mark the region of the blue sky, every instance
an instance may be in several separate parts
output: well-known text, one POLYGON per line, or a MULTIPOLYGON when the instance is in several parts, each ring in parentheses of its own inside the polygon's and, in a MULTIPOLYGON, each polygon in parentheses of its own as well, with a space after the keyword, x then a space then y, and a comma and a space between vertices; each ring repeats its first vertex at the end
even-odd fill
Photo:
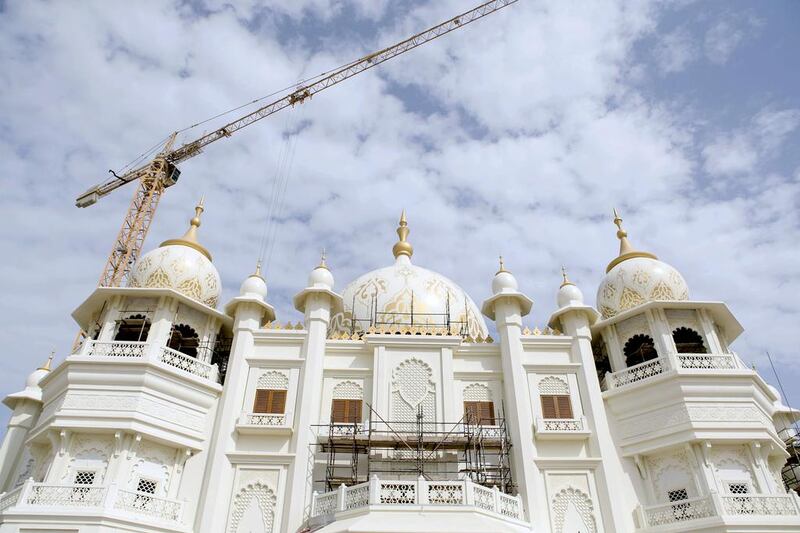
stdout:
MULTIPOLYGON (((527 324, 542 326, 553 311, 562 263, 592 303, 606 264, 618 251, 610 209, 619 207, 634 246, 653 252, 683 272, 693 299, 726 301, 747 330, 734 348, 774 383, 764 351, 771 351, 793 404, 800 404, 795 350, 800 301, 798 200, 800 195, 800 75, 798 64, 800 6, 795 2, 551 2, 520 0, 517 4, 321 94, 309 103, 256 124, 183 165, 181 182, 166 193, 144 249, 183 232, 197 197, 207 195, 201 239, 213 253, 228 300, 255 264, 275 176, 288 178, 283 214, 272 225, 272 251, 266 268, 271 300, 281 320, 299 320, 290 303, 325 246, 339 289, 362 273, 389 263, 397 217, 404 206, 408 211, 415 262, 453 278, 479 302, 487 296, 499 252, 536 304, 527 324), (281 165, 286 130, 302 132, 291 140, 290 164, 281 165)), ((21 389, 25 378, 54 349, 63 360, 76 331, 68 314, 92 291, 133 191, 122 189, 86 211, 73 207, 75 196, 171 132, 345 62, 472 7, 464 1, 319 0, 208 2, 80 3, 0 2, 0 242, 6 259, 0 263, 1 394, 21 389)))

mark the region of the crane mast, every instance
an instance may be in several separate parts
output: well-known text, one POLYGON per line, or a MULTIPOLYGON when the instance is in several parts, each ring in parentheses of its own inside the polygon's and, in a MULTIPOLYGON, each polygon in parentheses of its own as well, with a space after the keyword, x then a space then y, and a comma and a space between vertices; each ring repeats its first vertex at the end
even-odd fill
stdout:
POLYGON ((301 104, 323 90, 339 83, 417 47, 514 3, 519 0, 491 0, 472 9, 414 35, 394 45, 372 53, 301 85, 290 93, 209 133, 173 148, 178 133, 173 133, 157 155, 149 162, 91 188, 76 199, 77 207, 87 207, 114 190, 134 181, 138 181, 138 186, 99 281, 100 286, 120 286, 125 281, 140 253, 158 204, 164 190, 177 182, 180 172, 176 165, 200 154, 205 146, 230 136, 237 131, 286 108, 301 104))

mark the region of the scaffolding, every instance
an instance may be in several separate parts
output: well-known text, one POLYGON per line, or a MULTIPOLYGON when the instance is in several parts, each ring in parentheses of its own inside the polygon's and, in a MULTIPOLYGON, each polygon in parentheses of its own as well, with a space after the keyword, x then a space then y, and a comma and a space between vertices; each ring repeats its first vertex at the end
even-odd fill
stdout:
POLYGON ((367 422, 340 423, 331 421, 328 425, 315 425, 320 435, 317 445, 319 452, 326 455, 324 477, 313 479, 315 487, 323 491, 331 491, 342 485, 350 486, 368 481, 372 475, 387 479, 415 479, 421 476, 428 480, 469 479, 473 482, 488 487, 496 487, 505 494, 515 494, 510 465, 510 440, 504 415, 494 419, 490 425, 468 414, 455 423, 426 421, 422 409, 418 408, 415 420, 387 421, 368 404, 370 415, 367 422))

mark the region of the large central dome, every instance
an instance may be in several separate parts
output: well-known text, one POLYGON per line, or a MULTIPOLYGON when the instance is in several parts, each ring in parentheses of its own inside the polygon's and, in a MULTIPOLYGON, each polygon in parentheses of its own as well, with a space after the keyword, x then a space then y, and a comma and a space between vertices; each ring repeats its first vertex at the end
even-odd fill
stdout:
POLYGON ((418 326, 421 331, 441 332, 446 328, 451 334, 476 337, 488 335, 487 327, 475 303, 458 285, 448 278, 430 270, 411 264, 413 249, 407 238, 409 231, 404 212, 397 231, 400 239, 394 246, 395 261, 393 265, 366 273, 349 284, 343 292, 344 312, 333 317, 332 328, 337 331, 366 331, 371 327, 418 326))

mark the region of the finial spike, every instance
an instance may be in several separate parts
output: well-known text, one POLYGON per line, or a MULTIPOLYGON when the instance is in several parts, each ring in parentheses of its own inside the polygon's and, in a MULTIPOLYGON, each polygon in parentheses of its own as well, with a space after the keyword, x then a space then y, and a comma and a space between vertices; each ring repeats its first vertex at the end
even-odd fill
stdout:
POLYGON ((620 242, 620 249, 618 257, 610 262, 605 272, 608 272, 617 264, 627 259, 635 257, 647 257, 657 259, 656 256, 648 252, 643 252, 635 250, 628 240, 628 233, 623 229, 622 224, 623 220, 619 214, 616 208, 613 208, 613 213, 614 217, 613 222, 618 227, 616 235, 620 242))
POLYGON ((496 273, 496 275, 503 272, 508 272, 508 271, 505 267, 504 260, 502 255, 499 255, 499 269, 496 273))
POLYGON ((561 269, 562 273, 562 277, 563 279, 562 283, 560 287, 563 287, 567 285, 575 285, 568 279, 566 269, 564 265, 562 265, 561 269))
POLYGON ((45 364, 37 369, 38 370, 44 370, 49 372, 51 369, 52 362, 54 358, 55 354, 55 350, 52 350, 45 364))
POLYGON ((413 247, 407 240, 408 236, 410 232, 406 218, 405 209, 403 209, 401 215, 398 227, 396 231, 399 238, 399 240, 393 247, 393 252, 395 259, 402 255, 407 256, 409 259, 413 254, 413 247))
POLYGON ((259 277, 263 279, 262 272, 262 261, 260 258, 257 262, 257 263, 255 271, 253 275, 259 277))
POLYGON ((210 260, 212 259, 210 254, 199 242, 197 238, 197 230, 201 224, 201 215, 204 210, 204 195, 195 207, 195 215, 190 221, 190 226, 182 237, 175 239, 170 239, 161 243, 161 246, 174 245, 181 245, 188 246, 195 249, 204 255, 210 260))
POLYGON ((317 268, 321 268, 328 269, 328 267, 326 263, 326 250, 324 247, 321 252, 320 264, 319 264, 317 268))

